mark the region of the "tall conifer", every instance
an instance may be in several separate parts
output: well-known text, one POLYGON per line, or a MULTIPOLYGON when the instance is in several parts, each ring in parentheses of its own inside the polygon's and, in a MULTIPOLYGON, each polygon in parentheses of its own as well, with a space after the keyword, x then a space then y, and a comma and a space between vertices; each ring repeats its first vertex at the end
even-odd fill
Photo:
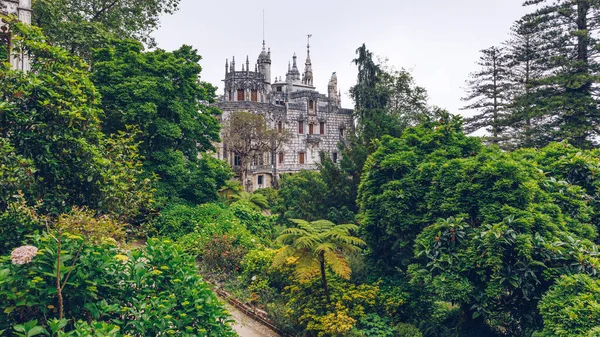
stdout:
POLYGON ((498 47, 492 47, 481 51, 481 55, 480 60, 476 63, 482 68, 478 71, 470 74, 471 79, 467 81, 467 96, 462 99, 468 103, 463 109, 466 110, 476 110, 477 114, 467 119, 465 123, 465 129, 469 134, 484 128, 490 133, 488 138, 491 143, 498 144, 506 140, 502 121, 506 114, 506 107, 508 102, 510 85, 509 83, 508 60, 503 49, 498 47))
POLYGON ((598 61, 598 55, 600 44, 597 38, 600 23, 597 19, 600 15, 600 0, 526 0, 524 6, 536 6, 536 10, 522 19, 532 27, 532 32, 544 41, 541 49, 548 54, 540 59, 543 63, 544 74, 534 85, 541 95, 536 95, 536 100, 543 117, 542 126, 547 138, 554 141, 567 140, 575 146, 586 148, 592 146, 594 138, 598 133, 598 127, 600 123, 600 112, 598 108, 596 83, 600 68, 598 61))

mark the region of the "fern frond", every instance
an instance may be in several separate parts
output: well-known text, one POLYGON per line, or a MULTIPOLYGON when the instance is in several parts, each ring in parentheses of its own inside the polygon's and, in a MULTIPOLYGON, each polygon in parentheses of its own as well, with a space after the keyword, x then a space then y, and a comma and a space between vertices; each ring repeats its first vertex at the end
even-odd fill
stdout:
POLYGON ((319 232, 324 232, 328 231, 336 226, 333 222, 326 220, 318 220, 310 223, 312 227, 316 229, 319 232))
POLYGON ((300 281, 308 281, 317 277, 320 273, 320 264, 314 256, 307 254, 300 256, 296 265, 295 273, 297 277, 300 281))
POLYGON ((326 253, 335 251, 337 248, 334 244, 327 242, 323 242, 325 243, 320 243, 314 250, 317 255, 322 253, 326 253))
POLYGON ((329 252, 325 254, 326 263, 331 270, 339 277, 345 279, 349 279, 352 273, 348 262, 346 258, 341 254, 333 252, 329 252))
POLYGON ((318 245, 319 243, 318 237, 313 235, 308 235, 310 236, 304 236, 297 238, 293 244, 295 246, 298 248, 303 249, 311 249, 318 245))
POLYGON ((295 249, 290 246, 286 246, 278 252, 274 258, 272 264, 275 267, 279 267, 284 265, 289 257, 296 255, 296 249, 295 249))

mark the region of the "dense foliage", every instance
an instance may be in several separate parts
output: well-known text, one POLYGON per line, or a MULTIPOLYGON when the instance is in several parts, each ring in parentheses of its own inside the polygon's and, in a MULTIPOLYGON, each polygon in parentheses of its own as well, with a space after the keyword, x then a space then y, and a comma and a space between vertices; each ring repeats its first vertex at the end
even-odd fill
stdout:
POLYGON ((341 159, 336 163, 323 153, 319 172, 304 171, 274 180, 273 189, 246 192, 247 169, 252 157, 276 153, 290 135, 271 129, 263 116, 243 111, 231 114, 220 129, 215 86, 200 81, 200 54, 188 45, 171 52, 158 49, 146 50, 160 15, 177 10, 180 1, 35 0, 33 20, 49 35, 8 18, 12 51, 30 54, 32 72, 18 72, 1 62, 0 68, 0 336, 233 336, 228 315, 210 289, 218 286, 274 323, 284 334, 309 337, 410 336, 414 337, 535 336, 541 337, 600 336, 597 232, 600 219, 600 152, 593 147, 598 120, 597 94, 597 1, 525 1, 537 9, 514 24, 510 43, 486 49, 469 86, 468 108, 480 111, 465 123, 467 131, 489 127, 487 140, 464 135, 462 119, 427 105, 426 90, 416 85, 410 73, 378 63, 364 44, 356 51, 357 83, 349 92, 355 101, 355 126, 339 144, 341 159), (242 184, 233 180, 231 168, 210 153, 220 134, 237 158, 242 184))
POLYGON ((545 295, 540 302, 539 306, 541 314, 544 320, 544 330, 534 336, 545 337, 597 336, 600 332, 600 281, 592 278, 586 275, 575 275, 561 278, 545 295))
MULTIPOLYGON (((217 190, 231 177, 227 164, 201 153, 212 148, 211 142, 218 140, 217 110, 203 106, 214 98, 214 87, 198 82, 200 57, 188 46, 170 54, 161 50, 143 54, 139 42, 107 39, 102 44, 78 46, 69 52, 57 46, 69 44, 54 34, 49 40, 37 29, 8 19, 13 51, 30 55, 31 72, 12 70, 7 62, 0 63, 0 235, 0 334, 10 336, 130 336, 134 335, 235 336, 228 324, 229 315, 197 272, 193 259, 168 240, 152 239, 143 248, 131 249, 125 242, 143 234, 142 228, 155 234, 153 214, 167 202, 181 201, 191 203, 218 200, 217 190), (91 68, 71 52, 83 54, 93 46, 98 47, 96 64, 91 68), (155 191, 160 197, 160 204, 154 201, 155 191), (106 83, 115 76, 122 81, 106 83)), ((246 205, 240 205, 234 210, 244 220, 236 220, 236 233, 245 232, 249 247, 252 234, 245 227, 261 233, 271 233, 273 223, 246 205)), ((82 6, 77 15, 85 15, 86 3, 37 1, 33 6, 82 6)), ((56 28, 65 29, 73 23, 64 11, 56 28)), ((113 15, 107 22, 97 22, 90 26, 103 29, 119 20, 113 15)), ((175 0, 153 14, 154 21, 160 12, 175 9, 175 0)), ((77 39, 75 35, 67 37, 68 29, 60 32, 62 37, 77 39)), ((140 8, 151 3, 131 4, 140 8)), ((49 14, 40 9, 37 15, 49 14)))
POLYGON ((175 13, 179 6, 179 0, 159 1, 155 0, 136 2, 104 0, 34 0, 32 22, 43 30, 54 42, 72 53, 81 57, 87 61, 91 59, 92 49, 105 46, 113 38, 126 38, 139 40, 151 46, 155 44, 150 33, 158 28, 160 15, 175 13))
POLYGON ((574 168, 580 166, 571 160, 573 149, 565 145, 553 145, 547 149, 505 153, 494 147, 486 148, 481 146, 478 139, 465 137, 462 133, 460 120, 446 115, 408 131, 400 138, 384 138, 380 147, 368 161, 361 186, 360 197, 362 229, 375 259, 380 261, 392 271, 396 268, 410 271, 415 281, 423 284, 441 300, 459 304, 463 312, 462 330, 476 335, 484 333, 522 335, 541 326, 536 309, 538 300, 560 274, 587 273, 595 276, 598 262, 592 242, 597 236, 597 229, 591 220, 596 210, 589 204, 591 197, 583 186, 576 185, 574 178, 568 183, 562 180, 570 167, 560 166, 568 162, 574 168), (543 163, 555 169, 555 178, 531 157, 543 162, 546 156, 555 157, 543 163))
MULTIPOLYGON (((12 26, 16 49, 32 55, 31 61, 32 71, 27 73, 10 69, 7 63, 0 64, 0 83, 2 99, 0 106, 0 134, 4 150, 9 154, 1 166, 6 175, 27 174, 28 178, 21 181, 19 188, 25 193, 25 198, 30 202, 41 200, 41 209, 52 214, 58 214, 69 209, 72 205, 89 206, 127 219, 139 214, 151 197, 150 177, 146 178, 141 177, 137 147, 129 133, 121 133, 118 138, 105 137, 100 130, 101 121, 100 96, 90 79, 88 68, 82 61, 60 48, 49 45, 38 29, 14 22, 12 26), (9 167, 19 160, 24 164, 17 170, 9 167)), ((15 189, 14 181, 4 187, 15 189)))
POLYGON ((201 58, 190 46, 184 46, 172 53, 161 50, 143 52, 141 43, 134 41, 113 41, 109 47, 97 49, 93 56, 92 79, 102 96, 101 106, 105 112, 101 130, 108 135, 126 130, 130 124, 139 128, 140 153, 145 157, 143 170, 156 174, 160 179, 156 189, 158 197, 171 201, 183 200, 194 204, 213 201, 217 198, 215 191, 219 189, 229 177, 229 170, 223 163, 208 156, 199 157, 199 153, 212 149, 212 142, 219 140, 218 110, 205 104, 214 102, 216 88, 209 84, 197 82, 202 67, 198 64, 201 58))
POLYGON ((23 329, 43 332, 37 334, 48 335, 56 332, 58 325, 65 332, 76 331, 78 335, 85 335, 86 330, 94 330, 93 336, 156 335, 166 333, 181 336, 235 336, 226 324, 227 312, 222 308, 208 285, 201 280, 191 259, 177 249, 167 240, 150 240, 147 246, 140 250, 124 251, 109 242, 91 246, 83 237, 66 233, 52 232, 34 236, 30 243, 39 250, 30 263, 14 264, 8 256, 0 257, 0 329, 6 336, 19 336, 23 329), (56 287, 57 280, 63 284, 64 318, 61 316, 56 287))

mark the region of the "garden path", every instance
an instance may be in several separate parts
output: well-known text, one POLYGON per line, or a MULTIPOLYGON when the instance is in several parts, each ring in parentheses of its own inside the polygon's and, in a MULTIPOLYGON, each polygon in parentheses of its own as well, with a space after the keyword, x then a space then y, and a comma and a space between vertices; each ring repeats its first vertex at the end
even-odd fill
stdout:
POLYGON ((225 304, 226 307, 230 312, 232 316, 236 323, 232 325, 233 329, 237 332, 240 337, 280 337, 280 335, 274 332, 246 315, 234 307, 226 303, 225 304))

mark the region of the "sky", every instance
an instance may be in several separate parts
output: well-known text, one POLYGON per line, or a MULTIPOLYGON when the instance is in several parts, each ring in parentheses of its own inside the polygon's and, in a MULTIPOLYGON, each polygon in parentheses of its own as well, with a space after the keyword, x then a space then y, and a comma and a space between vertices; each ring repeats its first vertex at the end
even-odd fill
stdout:
POLYGON ((272 77, 284 77, 294 52, 298 55, 298 68, 303 72, 306 55, 307 34, 311 34, 311 55, 315 85, 321 93, 327 93, 327 85, 333 71, 337 73, 339 87, 342 92, 342 106, 349 108, 354 107, 347 91, 356 81, 357 69, 352 63, 356 49, 364 43, 373 54, 387 61, 388 66, 410 70, 417 84, 427 89, 430 104, 445 108, 454 113, 470 114, 459 110, 465 104, 460 100, 465 94, 465 82, 471 72, 476 71, 480 50, 499 44, 506 40, 513 22, 531 10, 522 6, 523 0, 374 0, 367 1, 347 0, 314 0, 292 1, 284 0, 220 1, 181 0, 180 9, 176 14, 162 17, 161 26, 154 34, 160 48, 172 51, 184 44, 194 46, 202 56, 202 79, 218 87, 218 95, 222 94, 225 60, 235 56, 238 71, 248 54, 252 69, 261 50, 263 37, 263 10, 266 43, 272 54, 272 77))

